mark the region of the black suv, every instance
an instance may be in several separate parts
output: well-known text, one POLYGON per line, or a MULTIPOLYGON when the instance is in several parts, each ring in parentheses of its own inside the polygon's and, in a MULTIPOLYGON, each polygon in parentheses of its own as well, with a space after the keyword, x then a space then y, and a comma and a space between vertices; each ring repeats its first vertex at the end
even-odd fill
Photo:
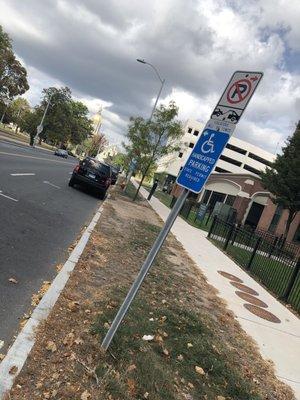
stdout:
POLYGON ((69 182, 69 186, 73 187, 76 184, 80 184, 96 189, 101 199, 104 199, 107 191, 111 183, 112 172, 110 166, 93 158, 88 157, 83 160, 77 165, 73 171, 72 175, 69 182))

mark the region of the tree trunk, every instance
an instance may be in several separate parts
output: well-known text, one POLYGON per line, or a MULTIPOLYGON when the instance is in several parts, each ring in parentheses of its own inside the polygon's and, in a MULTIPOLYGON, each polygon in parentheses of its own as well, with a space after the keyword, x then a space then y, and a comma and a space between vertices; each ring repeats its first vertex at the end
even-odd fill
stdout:
POLYGON ((134 202, 137 199, 139 191, 145 178, 149 168, 149 166, 142 176, 142 178, 137 189, 134 197, 133 200, 134 202))
POLYGON ((149 169, 153 161, 153 157, 148 164, 142 176, 142 178, 139 185, 134 197, 133 200, 134 201, 136 200, 140 189, 149 169))
POLYGON ((30 146, 33 146, 34 144, 34 135, 30 135, 30 146))
POLYGON ((288 218, 286 224, 284 235, 285 240, 287 239, 288 231, 289 233, 290 226, 296 214, 296 212, 292 210, 288 210, 289 212, 288 218))

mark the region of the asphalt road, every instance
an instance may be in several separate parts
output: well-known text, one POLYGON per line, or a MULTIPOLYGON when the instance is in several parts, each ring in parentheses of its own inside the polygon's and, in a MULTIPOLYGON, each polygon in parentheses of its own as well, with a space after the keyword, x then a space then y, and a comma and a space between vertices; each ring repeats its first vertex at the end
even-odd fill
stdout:
POLYGON ((32 294, 37 293, 44 280, 51 280, 56 274, 56 265, 66 261, 68 253, 68 248, 76 239, 84 226, 88 224, 99 206, 100 201, 90 193, 67 187, 70 174, 77 162, 74 158, 62 159, 55 156, 49 151, 29 148, 21 145, 0 140, 0 338, 5 344, 0 353, 5 351, 17 330, 21 318, 30 308, 32 294), (19 282, 15 284, 9 282, 10 277, 15 279, 19 282))

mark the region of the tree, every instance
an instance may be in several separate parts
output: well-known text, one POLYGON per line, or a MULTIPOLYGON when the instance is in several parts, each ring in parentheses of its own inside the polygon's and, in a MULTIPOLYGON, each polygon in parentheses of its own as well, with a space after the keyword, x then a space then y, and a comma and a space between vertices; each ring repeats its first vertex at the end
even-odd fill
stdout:
POLYGON ((88 117, 89 112, 87 107, 83 103, 76 101, 72 100, 70 103, 71 112, 70 127, 70 142, 75 145, 79 144, 87 138, 91 136, 93 131, 92 121, 88 117))
POLYGON ((58 146, 65 144, 70 140, 71 134, 71 119, 72 111, 70 103, 72 102, 71 91, 68 87, 57 88, 53 87, 51 87, 42 90, 43 98, 41 104, 35 110, 40 114, 42 114, 46 108, 49 101, 50 101, 49 107, 43 124, 43 130, 39 137, 55 145, 58 146))
POLYGON ((41 123, 42 117, 49 102, 49 106, 43 124, 43 130, 39 137, 51 144, 62 147, 66 147, 70 144, 77 145, 92 135, 93 128, 91 120, 88 117, 88 108, 82 103, 72 99, 71 90, 67 87, 57 88, 51 87, 43 90, 43 98, 40 104, 34 108, 33 112, 27 112, 22 123, 22 128, 31 135, 30 143, 32 144, 37 131, 36 130, 37 126, 41 123))
POLYGON ((130 161, 127 154, 123 153, 120 152, 113 156, 111 162, 112 165, 119 166, 122 170, 126 168, 130 161))
POLYGON ((16 96, 25 93, 29 88, 27 80, 27 71, 16 58, 13 51, 11 41, 9 37, 3 30, 0 25, 0 100, 2 104, 4 100, 12 99, 16 96))
POLYGON ((10 103, 7 114, 10 121, 14 123, 16 127, 16 133, 20 126, 21 122, 26 114, 26 113, 30 111, 30 106, 27 100, 21 97, 18 97, 10 103))
POLYGON ((95 135, 92 137, 85 140, 80 147, 79 151, 83 152, 87 155, 91 157, 94 157, 99 153, 103 151, 105 147, 108 143, 108 141, 104 133, 100 133, 100 134, 95 135))
POLYGON ((284 237, 286 237, 288 233, 291 224, 296 215, 300 210, 300 120, 292 137, 289 137, 286 143, 286 145, 282 150, 282 154, 278 155, 272 166, 262 173, 261 177, 263 185, 276 197, 272 200, 277 204, 288 210, 288 217, 285 229, 284 237))
POLYGON ((24 114, 22 120, 20 120, 19 125, 20 129, 24 132, 27 132, 30 136, 30 144, 33 145, 34 139, 35 136, 37 132, 36 130, 41 120, 42 116, 42 110, 38 107, 34 108, 36 109, 31 110, 27 110, 24 114))
POLYGON ((180 122, 176 120, 178 113, 178 108, 174 102, 170 102, 168 106, 161 105, 160 107, 155 110, 152 121, 146 120, 140 117, 132 118, 131 117, 127 135, 128 144, 124 144, 128 156, 132 159, 134 158, 137 162, 137 169, 141 174, 141 181, 134 197, 134 201, 137 197, 140 189, 145 178, 151 169, 153 169, 158 159, 179 149, 177 143, 182 134, 182 128, 180 122))

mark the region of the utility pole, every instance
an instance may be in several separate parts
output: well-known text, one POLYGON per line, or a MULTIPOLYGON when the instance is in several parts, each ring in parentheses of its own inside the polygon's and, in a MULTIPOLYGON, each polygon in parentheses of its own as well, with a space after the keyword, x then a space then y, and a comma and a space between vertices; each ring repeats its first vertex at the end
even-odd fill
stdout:
POLYGON ((41 134, 43 130, 43 126, 44 120, 48 110, 49 106, 51 102, 52 95, 50 95, 45 109, 40 123, 37 127, 37 133, 34 138, 33 144, 33 148, 36 145, 40 134, 41 134))
POLYGON ((161 83, 161 85, 153 107, 152 110, 149 120, 150 123, 151 121, 154 113, 160 96, 164 85, 165 83, 165 79, 162 79, 156 67, 150 63, 147 62, 143 59, 137 59, 137 61, 143 64, 149 65, 155 72, 156 75, 161 83))

